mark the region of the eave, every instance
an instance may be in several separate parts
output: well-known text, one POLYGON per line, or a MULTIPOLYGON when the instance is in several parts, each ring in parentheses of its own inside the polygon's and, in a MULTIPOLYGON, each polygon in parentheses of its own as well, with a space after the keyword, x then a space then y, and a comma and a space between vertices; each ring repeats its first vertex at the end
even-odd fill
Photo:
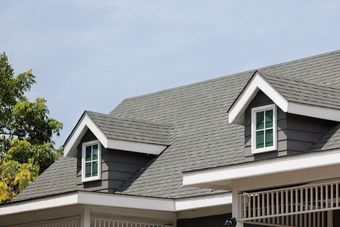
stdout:
POLYGON ((335 165, 340 165, 340 149, 328 151, 317 152, 301 155, 296 155, 285 157, 268 160, 246 163, 235 165, 199 170, 188 171, 183 174, 183 186, 192 186, 202 188, 225 189, 231 190, 233 185, 232 184, 234 180, 247 179, 247 178, 264 176, 272 174, 285 173, 289 172, 335 165))
POLYGON ((187 198, 177 199, 155 198, 148 197, 113 194, 109 194, 92 192, 87 192, 79 191, 60 195, 26 201, 11 203, 0 206, 0 216, 20 213, 53 208, 81 204, 79 205, 101 206, 149 210, 173 212, 177 212, 189 210, 225 205, 232 205, 232 193, 225 193, 187 198))

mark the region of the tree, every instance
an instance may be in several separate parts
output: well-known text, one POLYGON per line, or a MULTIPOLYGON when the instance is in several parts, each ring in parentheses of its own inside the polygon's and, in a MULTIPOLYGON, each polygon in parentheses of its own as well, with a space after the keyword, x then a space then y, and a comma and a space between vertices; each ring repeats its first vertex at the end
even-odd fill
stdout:
POLYGON ((0 55, 0 202, 7 202, 13 198, 42 172, 52 164, 55 160, 61 156, 62 152, 60 149, 55 149, 52 137, 59 134, 63 124, 55 119, 49 117, 49 111, 46 105, 46 100, 43 98, 37 98, 34 102, 30 102, 25 95, 36 81, 31 69, 16 76, 14 74, 14 70, 10 64, 5 53, 0 55))

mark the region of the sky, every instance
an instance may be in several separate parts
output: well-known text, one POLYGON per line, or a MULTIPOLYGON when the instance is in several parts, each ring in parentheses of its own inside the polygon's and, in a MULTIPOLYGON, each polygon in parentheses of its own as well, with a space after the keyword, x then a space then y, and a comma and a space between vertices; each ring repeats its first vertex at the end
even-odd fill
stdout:
POLYGON ((60 137, 55 138, 57 146, 61 146, 84 110, 108 113, 125 98, 210 79, 246 70, 340 49, 340 1, 336 0, 255 0, 128 0, 1 0, 0 9, 0 51, 6 53, 17 74, 32 68, 37 81, 28 95, 31 100, 40 97, 46 98, 51 117, 56 118, 65 124, 60 137))

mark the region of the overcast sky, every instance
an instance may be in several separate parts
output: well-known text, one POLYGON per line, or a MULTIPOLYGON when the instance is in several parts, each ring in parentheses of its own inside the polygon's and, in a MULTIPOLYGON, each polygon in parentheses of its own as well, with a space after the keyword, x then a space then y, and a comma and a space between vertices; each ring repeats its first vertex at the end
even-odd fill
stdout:
POLYGON ((0 52, 5 51, 17 73, 32 68, 37 78, 37 83, 30 93, 29 98, 46 97, 51 116, 63 122, 64 126, 61 137, 56 139, 57 145, 61 145, 84 110, 90 110, 107 113, 125 98, 238 72, 249 69, 272 64, 329 51, 340 49, 340 1, 254 0, 151 0, 147 1, 137 0, 54 0, 2 0, 0 6, 0 52))

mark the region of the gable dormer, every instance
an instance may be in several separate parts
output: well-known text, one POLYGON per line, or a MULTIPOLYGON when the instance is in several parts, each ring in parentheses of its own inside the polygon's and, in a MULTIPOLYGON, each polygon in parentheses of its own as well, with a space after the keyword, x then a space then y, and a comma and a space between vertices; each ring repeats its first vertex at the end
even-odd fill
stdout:
POLYGON ((133 119, 125 119, 116 117, 110 114, 104 114, 86 111, 82 116, 64 145, 64 155, 70 157, 77 157, 77 185, 79 190, 110 192, 116 191, 135 175, 144 169, 149 163, 169 146, 171 142, 172 126, 160 124, 133 119))
POLYGON ((244 146, 245 156, 253 156, 254 158, 269 157, 274 157, 301 152, 307 152, 330 130, 340 121, 340 109, 339 102, 336 97, 340 95, 339 90, 289 78, 282 78, 256 71, 238 97, 229 109, 229 122, 233 124, 239 124, 244 125, 244 146))

